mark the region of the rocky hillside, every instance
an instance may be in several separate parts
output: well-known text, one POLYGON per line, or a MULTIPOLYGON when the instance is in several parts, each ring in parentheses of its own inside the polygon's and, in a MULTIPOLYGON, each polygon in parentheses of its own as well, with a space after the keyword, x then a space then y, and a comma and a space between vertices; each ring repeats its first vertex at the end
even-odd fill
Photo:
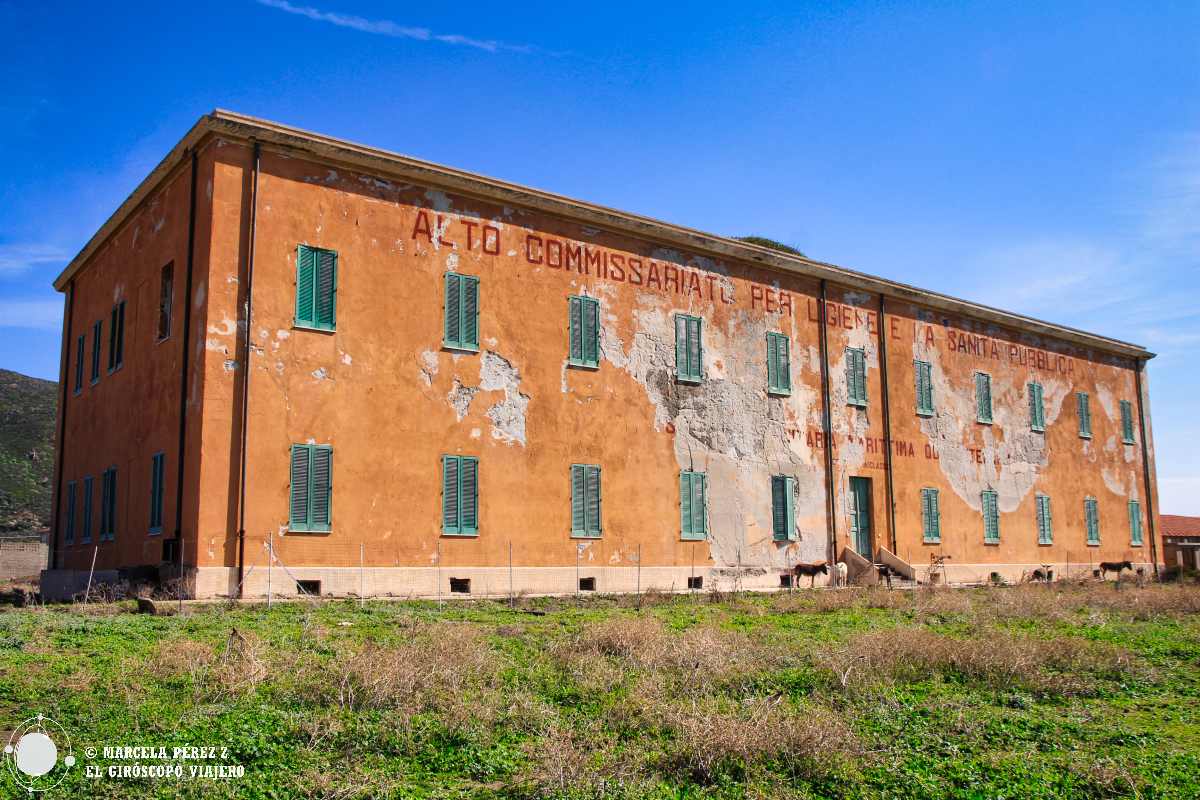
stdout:
POLYGON ((54 463, 54 440, 57 405, 57 383, 47 381, 0 369, 0 532, 41 529, 49 525, 54 463))

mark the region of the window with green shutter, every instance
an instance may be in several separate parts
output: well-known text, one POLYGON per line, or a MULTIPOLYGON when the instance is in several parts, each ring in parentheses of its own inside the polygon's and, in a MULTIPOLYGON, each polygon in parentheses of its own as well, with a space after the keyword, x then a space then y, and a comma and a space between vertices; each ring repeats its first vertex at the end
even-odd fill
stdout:
POLYGON ((444 345, 451 348, 474 351, 479 350, 479 278, 472 276, 447 272, 444 277, 444 345))
POLYGON ((1132 405, 1130 401, 1122 400, 1120 403, 1120 408, 1123 444, 1135 444, 1132 405))
POLYGON ((158 534, 162 532, 163 518, 163 506, 165 453, 159 452, 152 457, 149 527, 149 533, 158 534))
POLYGON ((848 404, 863 407, 867 406, 866 370, 865 353, 864 348, 847 348, 845 352, 845 366, 848 400, 848 404))
POLYGON ((939 493, 936 488, 922 488, 921 493, 923 538, 925 543, 940 543, 940 522, 939 493))
POLYGON ((998 494, 994 490, 986 489, 981 494, 981 504, 984 527, 984 542, 990 544, 997 544, 1000 539, 1000 531, 998 507, 998 494))
POLYGON ((571 522, 572 536, 594 538, 600 537, 602 529, 601 510, 601 471, 598 465, 573 464, 571 468, 571 493, 572 497, 571 512, 571 522))
POLYGON ((331 528, 332 456, 332 447, 328 445, 294 444, 291 450, 291 473, 289 529, 298 532, 329 532, 331 528))
POLYGON ((1043 386, 1037 382, 1030 382, 1027 387, 1028 393, 1031 431, 1040 432, 1045 432, 1044 399, 1043 386))
POLYGON ((111 313, 109 340, 108 372, 112 373, 123 365, 123 350, 125 319, 125 301, 123 300, 113 306, 111 313))
POLYGON ((93 336, 91 356, 91 363, 90 380, 93 385, 100 380, 102 336, 103 320, 97 320, 93 326, 93 336))
POLYGON ((66 544, 73 544, 75 537, 76 520, 77 486, 76 481, 70 481, 67 485, 65 537, 66 544))
POLYGON ((593 298, 577 296, 571 296, 569 300, 569 363, 576 366, 598 367, 600 354, 599 341, 599 301, 593 298))
POLYGON ((74 394, 78 395, 82 392, 84 369, 85 343, 86 335, 80 335, 77 339, 75 373, 75 379, 74 394))
POLYGON ((681 471, 680 479, 681 535, 683 539, 701 540, 706 538, 707 533, 706 488, 706 474, 701 472, 681 471))
POLYGON ((1140 505, 1138 501, 1134 500, 1129 500, 1128 507, 1131 537, 1131 544, 1135 546, 1141 546, 1143 542, 1142 520, 1140 512, 1140 505))
POLYGON ((442 460, 442 530, 444 534, 451 535, 476 536, 479 530, 478 509, 478 459, 474 457, 443 455, 442 460))
POLYGON ((117 468, 113 466, 103 472, 102 491, 101 521, 99 536, 99 541, 111 541, 115 540, 117 500, 117 468))
POLYGON ((92 530, 94 511, 94 480, 92 476, 85 476, 83 480, 82 499, 81 530, 80 543, 85 544, 90 543, 92 539, 92 530))
POLYGON ((795 541, 797 537, 795 522, 794 496, 795 492, 795 477, 778 475, 771 478, 772 502, 772 519, 773 537, 775 541, 795 541))
POLYGON ((934 413, 932 389, 932 363, 921 360, 914 360, 916 413, 921 416, 930 416, 934 413))
POLYGON ((321 330, 335 330, 336 323, 337 252, 300 244, 297 249, 297 270, 295 326, 321 330))
POLYGON ((703 380, 703 359, 702 322, 699 317, 678 313, 675 317, 676 343, 676 357, 677 377, 680 381, 697 382, 703 380))
POLYGON ((977 411, 977 422, 989 424, 993 422, 991 387, 991 378, 989 374, 981 372, 975 372, 975 388, 977 411))
POLYGON ((1088 394, 1084 392, 1076 393, 1079 434, 1080 438, 1092 438, 1092 433, 1090 411, 1090 399, 1088 394))
POLYGON ((1100 545, 1099 517, 1098 516, 1098 504, 1095 497, 1085 497, 1084 504, 1086 535, 1086 541, 1088 545, 1100 545))
POLYGON ((773 394, 785 395, 790 394, 791 388, 790 362, 790 339, 782 333, 772 332, 766 333, 767 354, 768 391, 773 394))
POLYGON ((1047 545, 1052 544, 1053 540, 1052 525, 1052 519, 1050 501, 1050 496, 1039 494, 1035 497, 1036 503, 1036 515, 1038 534, 1038 543, 1041 545, 1047 545))

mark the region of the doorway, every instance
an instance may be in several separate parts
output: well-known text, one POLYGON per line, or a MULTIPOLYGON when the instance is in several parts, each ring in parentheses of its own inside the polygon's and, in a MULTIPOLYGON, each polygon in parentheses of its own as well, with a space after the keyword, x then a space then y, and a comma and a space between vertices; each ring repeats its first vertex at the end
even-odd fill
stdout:
POLYGON ((850 477, 849 484, 850 543, 854 550, 860 555, 869 560, 873 560, 871 534, 871 479, 861 477, 850 477))

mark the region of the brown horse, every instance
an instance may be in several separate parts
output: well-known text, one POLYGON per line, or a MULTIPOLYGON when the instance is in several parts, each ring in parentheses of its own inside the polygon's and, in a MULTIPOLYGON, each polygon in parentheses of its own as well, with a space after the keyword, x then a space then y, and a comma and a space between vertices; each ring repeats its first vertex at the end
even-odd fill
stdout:
POLYGON ((1109 571, 1116 572, 1119 581, 1122 570, 1132 570, 1134 565, 1128 560, 1118 562, 1101 562, 1099 566, 1102 580, 1105 580, 1109 571))
POLYGON ((792 571, 796 579, 805 576, 810 577, 810 589, 815 585, 815 575, 822 574, 828 575, 829 569, 827 562, 822 561, 813 563, 799 563, 794 566, 792 571))

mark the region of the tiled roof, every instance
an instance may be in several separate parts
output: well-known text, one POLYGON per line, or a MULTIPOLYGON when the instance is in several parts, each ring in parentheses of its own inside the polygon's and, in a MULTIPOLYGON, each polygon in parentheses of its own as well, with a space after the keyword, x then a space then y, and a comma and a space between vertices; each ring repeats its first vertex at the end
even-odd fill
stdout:
POLYGON ((1161 516, 1163 536, 1200 536, 1200 517, 1175 515, 1165 515, 1161 516))

